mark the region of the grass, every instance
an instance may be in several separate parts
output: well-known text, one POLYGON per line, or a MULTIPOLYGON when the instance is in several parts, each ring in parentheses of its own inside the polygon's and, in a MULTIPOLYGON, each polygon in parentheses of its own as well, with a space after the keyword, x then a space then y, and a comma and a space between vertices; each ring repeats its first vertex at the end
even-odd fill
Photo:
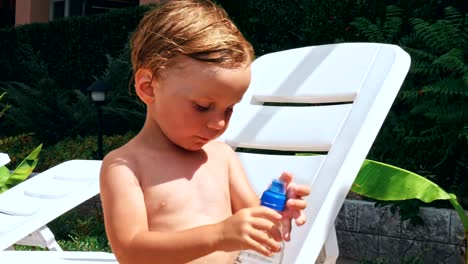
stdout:
POLYGON ((64 250, 75 251, 96 251, 111 252, 111 250, 106 236, 103 217, 102 210, 99 206, 95 205, 91 210, 85 210, 79 207, 72 210, 63 215, 51 222, 48 226, 54 234, 58 243, 64 250))

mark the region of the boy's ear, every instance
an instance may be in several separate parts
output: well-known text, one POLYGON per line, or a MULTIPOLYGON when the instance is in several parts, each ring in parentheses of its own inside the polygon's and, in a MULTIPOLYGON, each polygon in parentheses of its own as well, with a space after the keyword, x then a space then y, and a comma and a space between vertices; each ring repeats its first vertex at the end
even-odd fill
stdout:
POLYGON ((149 104, 154 102, 155 98, 154 90, 156 87, 157 83, 153 77, 153 73, 150 70, 142 68, 137 71, 135 75, 135 89, 136 93, 140 99, 141 100, 146 104, 149 104))

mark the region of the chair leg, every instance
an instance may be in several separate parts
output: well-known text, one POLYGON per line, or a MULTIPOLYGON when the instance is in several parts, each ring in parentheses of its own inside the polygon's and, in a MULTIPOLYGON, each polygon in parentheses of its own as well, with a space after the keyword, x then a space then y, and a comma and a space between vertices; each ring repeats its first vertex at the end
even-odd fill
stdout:
POLYGON ((327 238, 323 246, 317 259, 316 264, 335 264, 337 260, 339 253, 336 231, 334 225, 332 225, 327 238))
POLYGON ((43 226, 37 230, 26 237, 15 243, 15 244, 31 246, 38 246, 43 248, 47 248, 52 251, 63 251, 56 241, 54 236, 53 234, 47 226, 43 226))
POLYGON ((51 251, 63 251, 59 244, 54 240, 54 241, 47 246, 50 252, 51 251))

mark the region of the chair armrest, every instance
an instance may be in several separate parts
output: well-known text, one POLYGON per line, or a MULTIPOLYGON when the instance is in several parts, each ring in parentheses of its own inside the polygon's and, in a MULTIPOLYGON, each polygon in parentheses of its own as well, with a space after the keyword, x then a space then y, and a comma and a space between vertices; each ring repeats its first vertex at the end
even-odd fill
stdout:
POLYGON ((9 158, 8 154, 4 153, 0 153, 0 167, 5 165, 9 163, 10 162, 10 158, 9 158))

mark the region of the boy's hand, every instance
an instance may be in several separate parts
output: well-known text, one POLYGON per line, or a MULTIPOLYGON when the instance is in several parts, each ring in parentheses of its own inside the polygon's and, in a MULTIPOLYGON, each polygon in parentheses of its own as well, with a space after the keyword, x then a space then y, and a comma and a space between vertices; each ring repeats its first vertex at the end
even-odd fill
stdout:
POLYGON ((282 218, 281 214, 272 209, 260 206, 242 209, 219 224, 221 228, 221 250, 226 251, 231 251, 251 249, 256 251, 266 256, 270 256, 275 252, 279 252, 281 248, 279 241, 282 241, 281 234, 279 228, 280 223, 282 218))
POLYGON ((282 231, 283 237, 285 241, 290 241, 291 223, 292 219, 295 219, 296 226, 300 226, 304 224, 306 220, 306 217, 303 211, 306 207, 306 201, 302 198, 310 194, 310 187, 306 185, 298 185, 292 182, 293 178, 292 174, 287 172, 283 172, 279 179, 285 183, 285 187, 287 192, 287 200, 286 204, 285 209, 282 213, 283 217, 282 222, 282 231))

